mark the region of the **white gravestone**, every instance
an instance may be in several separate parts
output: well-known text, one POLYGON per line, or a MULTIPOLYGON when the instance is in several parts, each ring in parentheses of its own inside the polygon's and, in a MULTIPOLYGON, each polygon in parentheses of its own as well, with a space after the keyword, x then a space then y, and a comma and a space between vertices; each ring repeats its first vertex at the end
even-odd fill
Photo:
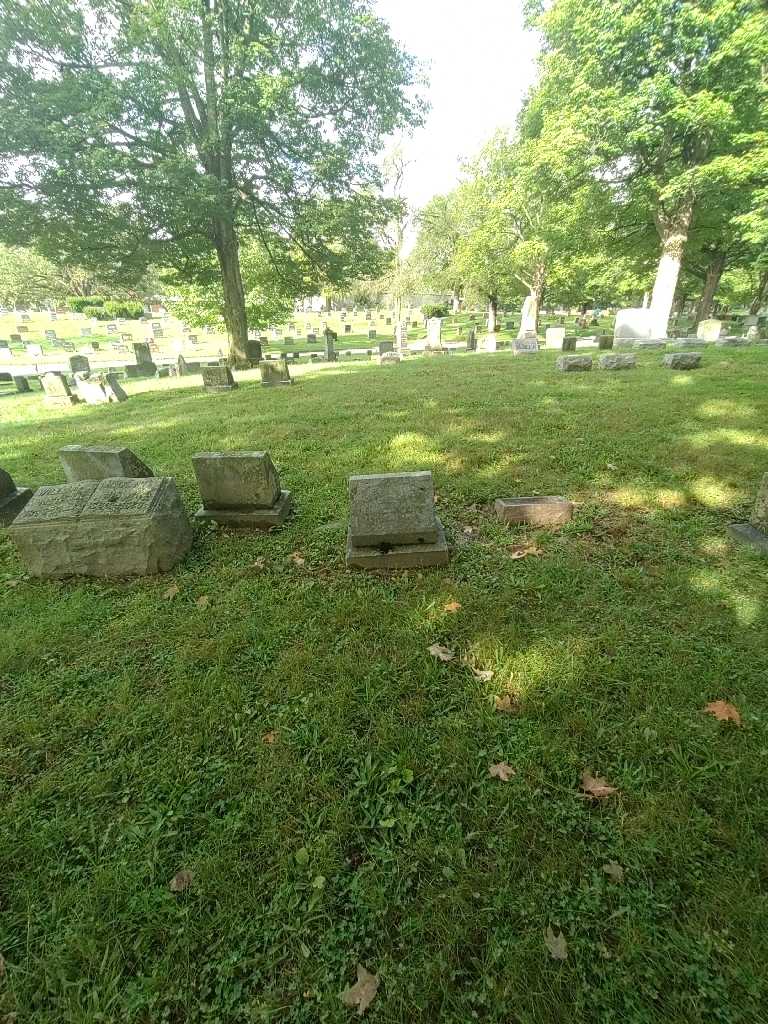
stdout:
POLYGON ((614 330, 614 337, 617 341, 621 339, 640 340, 649 340, 652 336, 652 322, 650 309, 644 308, 633 308, 631 309, 621 309, 617 311, 614 330))
POLYGON ((702 341, 713 342, 719 340, 722 330, 722 321, 715 319, 707 319, 699 322, 697 329, 697 338, 702 341))
POLYGON ((555 349, 562 350, 562 344, 566 335, 566 327, 550 327, 546 329, 545 338, 546 347, 555 349))

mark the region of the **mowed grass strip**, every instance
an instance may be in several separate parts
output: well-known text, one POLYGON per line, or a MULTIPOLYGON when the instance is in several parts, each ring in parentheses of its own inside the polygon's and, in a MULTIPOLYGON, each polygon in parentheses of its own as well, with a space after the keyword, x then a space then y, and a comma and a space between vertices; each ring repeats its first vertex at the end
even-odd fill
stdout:
POLYGON ((190 513, 198 503, 190 456, 198 450, 269 449, 298 505, 285 530, 265 536, 198 527, 191 556, 169 576, 128 581, 28 581, 5 532, 0 535, 0 954, 0 1012, 26 1022, 341 1022, 355 1015, 339 998, 362 964, 380 979, 367 1018, 381 1022, 757 1022, 765 1019, 766 985, 768 564, 726 539, 725 524, 745 515, 768 461, 768 348, 731 352, 706 349, 703 369, 686 374, 661 369, 659 353, 641 354, 636 372, 557 374, 554 353, 432 357, 389 366, 354 364, 306 374, 285 390, 245 383, 230 395, 207 395, 196 385, 136 393, 123 406, 45 409, 39 394, 0 396, 0 464, 24 485, 64 482, 56 450, 66 443, 127 444, 159 474, 175 475, 190 513), (381 576, 345 571, 346 479, 352 473, 432 469, 438 507, 456 551, 448 569, 381 576), (563 493, 578 503, 573 523, 557 531, 503 528, 488 509, 495 496, 563 493), (586 768, 619 791, 591 801, 579 789, 586 768), (743 725, 718 721, 703 708, 721 698, 738 707, 743 725), (567 941, 567 960, 554 960, 544 939, 548 927, 567 941), (456 653, 448 663, 428 653, 434 643, 456 653), (504 762, 515 771, 505 782, 487 770, 504 762), (179 871, 191 871, 191 883, 169 888, 179 871))

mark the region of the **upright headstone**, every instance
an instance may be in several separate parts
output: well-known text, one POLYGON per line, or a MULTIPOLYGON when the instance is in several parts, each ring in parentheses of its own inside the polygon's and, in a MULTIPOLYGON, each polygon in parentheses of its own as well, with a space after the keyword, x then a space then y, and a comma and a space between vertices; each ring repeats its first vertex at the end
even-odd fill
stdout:
POLYGON ((442 348, 442 318, 438 317, 433 317, 427 320, 427 348, 442 348))
POLYGON ((383 340, 379 342, 378 351, 380 356, 393 351, 394 349, 394 342, 383 340))
POLYGON ((599 335, 597 339, 598 345, 598 349, 603 350, 611 350, 614 346, 614 338, 610 335, 599 335))
POLYGON ((174 480, 168 477, 139 479, 112 478, 41 487, 9 528, 9 534, 16 545, 30 575, 42 578, 61 578, 71 576, 119 577, 152 574, 170 570, 182 559, 191 546, 192 530, 174 480))
POLYGON ((289 491, 281 490, 279 477, 268 452, 207 452, 194 454, 192 460, 203 504, 195 516, 201 520, 212 520, 224 525, 267 530, 283 524, 292 507, 292 497, 289 491))
POLYGON ((326 360, 332 362, 337 361, 338 357, 335 347, 338 336, 336 332, 327 327, 326 327, 324 332, 325 354, 326 360))
POLYGON ((352 325, 349 323, 345 323, 344 326, 344 335, 348 335, 352 333, 352 325))
POLYGON ((57 334, 55 330, 44 330, 44 336, 47 341, 57 341, 57 334))
POLYGON ((487 334, 482 340, 483 351, 490 353, 497 352, 497 334, 487 334))
POLYGON ((535 310, 535 305, 533 296, 527 295, 524 301, 521 312, 521 320, 518 335, 518 339, 523 339, 531 335, 537 335, 537 328, 535 310))
POLYGON ((73 373, 90 372, 90 364, 89 359, 85 356, 80 354, 76 354, 69 357, 68 361, 70 370, 73 373))
POLYGON ((12 380, 16 388, 18 393, 29 393, 31 389, 29 382, 26 376, 12 376, 12 380))
POLYGON ((545 343, 547 348, 553 348, 558 350, 562 350, 562 344, 566 336, 566 329, 564 326, 548 327, 545 333, 545 343))
POLYGON ((28 356, 35 359, 39 358, 43 356, 43 351, 42 347, 38 344, 34 343, 30 343, 25 346, 26 352, 28 356))
POLYGON ((349 478, 350 512, 346 560, 347 566, 374 569, 391 569, 445 565, 450 558, 443 528, 435 513, 432 472, 411 473, 355 476, 349 478))
POLYGON ((468 329, 467 346, 467 351, 474 352, 477 350, 477 332, 474 325, 468 329))
POLYGON ((648 339, 652 337, 652 317, 650 308, 630 308, 617 310, 613 337, 615 341, 625 340, 648 339))
POLYGON ((765 474, 762 479, 752 513, 748 522, 731 524, 728 529, 732 538, 741 543, 746 543, 768 557, 768 474, 765 474))
POLYGON ((9 473, 4 470, 0 469, 0 526, 9 526, 31 498, 33 491, 29 488, 18 488, 9 473))
POLYGON ((44 400, 46 405, 59 406, 72 405, 76 404, 78 400, 72 393, 66 380, 62 374, 57 372, 47 372, 41 376, 40 380, 44 393, 44 400))
POLYGON ((138 458, 132 450, 126 447, 96 446, 75 445, 67 445, 59 449, 59 456, 67 482, 71 483, 86 480, 98 480, 116 477, 131 478, 148 478, 154 476, 152 470, 138 458))
POLYGON ((722 329, 722 321, 717 319, 707 319, 699 322, 697 329, 697 338, 702 341, 709 342, 715 342, 721 337, 722 329))
POLYGON ((531 354, 536 354, 539 350, 538 339, 534 336, 529 335, 524 337, 516 339, 513 343, 513 351, 514 355, 531 354))
POLYGON ((233 391, 238 385, 234 378, 230 367, 225 365, 213 365, 211 366, 204 366, 201 368, 203 388, 207 392, 214 392, 233 391))
POLYGON ((270 387, 275 386, 288 385, 292 384, 292 380, 287 365, 281 366, 266 361, 262 361, 259 366, 262 386, 270 387))
POLYGON ((747 341, 752 342, 756 342, 760 340, 760 336, 759 327, 756 325, 752 325, 747 328, 745 337, 747 341))
POLYGON ((156 373, 156 368, 149 345, 144 342, 133 342, 133 349, 138 372, 147 375, 156 373))

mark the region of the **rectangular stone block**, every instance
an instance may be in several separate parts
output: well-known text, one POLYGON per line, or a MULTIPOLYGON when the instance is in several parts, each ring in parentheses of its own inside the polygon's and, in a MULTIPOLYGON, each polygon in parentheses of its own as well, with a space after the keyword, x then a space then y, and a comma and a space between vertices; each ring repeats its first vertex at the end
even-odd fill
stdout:
POLYGON ((70 445, 59 448, 59 456, 67 482, 96 481, 109 478, 148 478, 154 476, 152 470, 141 461, 130 448, 124 447, 70 445))
POLYGON ((66 380, 61 373, 53 372, 48 372, 43 374, 40 378, 45 397, 44 400, 47 405, 56 405, 63 406, 76 404, 78 400, 72 393, 66 380))
POLYGON ((562 350, 562 345, 566 335, 566 327, 550 327, 545 330, 545 343, 547 348, 553 348, 558 350, 562 350))
POLYGON ((436 519, 437 540, 427 544, 407 544, 384 548, 379 546, 367 547, 354 544, 350 532, 347 538, 346 565, 351 568, 358 568, 372 570, 392 570, 414 568, 424 568, 447 565, 450 559, 450 552, 441 523, 436 519))
POLYGON ((750 523, 735 523, 728 526, 728 532, 732 539, 738 543, 748 545, 768 558, 768 534, 750 523))
POLYGON ((564 372, 576 372, 591 371, 593 364, 592 358, 587 356, 561 356, 556 361, 556 368, 564 372))
POLYGON ((696 333, 698 339, 708 341, 717 341, 720 337, 723 325, 721 320, 715 319, 707 319, 699 322, 696 333))
POLYGON ((701 367, 701 353, 691 352, 678 352, 665 355, 662 360, 662 365, 667 368, 677 370, 690 370, 701 367))
POLYGON ((652 339, 648 340, 638 340, 633 343, 633 348, 638 351, 647 350, 662 350, 666 349, 666 341, 661 339, 652 339))
POLYGON ((539 352, 539 347, 537 338, 528 336, 514 340, 512 347, 513 355, 532 354, 539 352))
POLYGON ((204 366, 201 368, 203 387, 206 392, 218 392, 234 390, 238 385, 234 379, 230 366, 213 365, 211 366, 204 366))
POLYGON ((192 456, 193 467, 197 478, 203 504, 206 509, 246 509, 251 508, 268 509, 275 505, 281 494, 279 477, 268 452, 262 451, 247 452, 201 452, 192 456))
POLYGON ((562 352, 575 352, 576 350, 577 336, 567 336, 563 339, 562 346, 562 352))
POLYGON ((18 488, 9 473, 0 468, 0 526, 9 526, 31 498, 33 491, 29 488, 18 488))
POLYGON ((573 513, 573 503, 562 496, 534 496, 506 499, 498 498, 493 505, 498 519, 502 522, 510 524, 523 524, 537 526, 561 525, 570 521, 573 513))
POLYGON ((281 491, 276 502, 270 508, 261 508, 257 507, 233 509, 232 508, 218 509, 201 506, 195 514, 195 518, 201 521, 214 521, 220 524, 234 528, 247 529, 270 530, 283 525, 293 508, 293 501, 291 491, 281 491))
POLYGON ((614 339, 650 339, 652 330, 651 310, 647 308, 618 309, 615 320, 614 339))
POLYGON ((353 476, 349 478, 350 514, 350 543, 357 548, 418 544, 433 544, 439 541, 440 526, 435 514, 432 472, 418 472, 353 476))
POLYGON ((624 370, 636 368, 637 364, 637 360, 636 356, 629 354, 613 354, 600 357, 599 362, 600 368, 604 370, 624 370))
POLYGON ((760 485, 752 514, 750 517, 750 525, 768 532, 768 472, 763 477, 760 485))
POLYGON ((275 386, 288 385, 292 384, 292 380, 287 365, 280 366, 266 362, 262 362, 259 366, 262 386, 275 386))
POLYGON ((61 578, 71 576, 117 577, 154 574, 172 569, 188 551, 192 540, 192 531, 173 478, 123 479, 81 482, 40 488, 8 530, 30 575, 43 578, 61 578))

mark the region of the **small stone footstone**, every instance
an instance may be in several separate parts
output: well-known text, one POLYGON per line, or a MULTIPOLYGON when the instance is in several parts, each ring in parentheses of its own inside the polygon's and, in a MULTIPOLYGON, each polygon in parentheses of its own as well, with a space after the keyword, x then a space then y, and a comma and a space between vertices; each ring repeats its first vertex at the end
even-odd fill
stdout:
POLYGON ((401 362, 401 357, 396 351, 388 351, 381 353, 378 357, 378 363, 381 365, 399 363, 401 362))
POLYGON ((536 354, 539 350, 538 341, 536 337, 526 336, 526 337, 515 339, 512 345, 513 355, 536 354))
POLYGON ((62 578, 72 576, 116 577, 150 575, 170 570, 182 559, 192 544, 192 530, 173 478, 109 479, 41 487, 9 528, 9 532, 30 575, 42 578, 62 578))
POLYGON ((203 504, 196 514, 198 520, 214 521, 226 526, 266 530, 283 525, 293 505, 291 492, 281 490, 279 477, 268 452, 203 452, 193 455, 192 460, 203 504))
POLYGON ((768 474, 765 473, 760 486, 753 511, 748 522, 730 524, 728 528, 729 534, 735 541, 749 545, 768 557, 768 474))
POLYGON ((95 481, 110 478, 145 478, 154 477, 152 470, 141 461, 130 448, 123 447, 69 445, 59 449, 59 456, 67 482, 72 483, 86 480, 95 481))
POLYGON ((211 366, 205 366, 201 368, 203 387, 206 392, 217 392, 234 390, 238 386, 234 378, 231 369, 227 366, 213 365, 211 366))
POLYGON ((636 356, 629 354, 613 354, 600 357, 599 362, 600 369, 611 371, 636 368, 637 364, 636 356))
POLYGON ((376 569, 391 569, 448 565, 449 551, 443 528, 435 512, 432 473, 427 472, 354 476, 349 478, 350 516, 347 543, 346 563, 348 567, 376 569))
POLYGON ((559 371, 568 372, 591 371, 593 364, 592 358, 588 356, 561 356, 556 361, 556 366, 559 371))
POLYGON ((287 365, 281 366, 274 363, 262 362, 259 366, 262 386, 272 386, 291 385, 292 381, 287 365))
POLYGON ((633 343, 633 348, 636 350, 659 350, 666 349, 666 341, 661 339, 651 339, 649 340, 638 340, 633 343))
POLYGON ((506 499, 495 499, 494 508, 497 518, 502 522, 510 524, 522 524, 536 526, 547 526, 560 525, 571 521, 574 507, 572 502, 561 496, 535 496, 506 499))
POLYGON ((675 347, 683 349, 700 349, 704 345, 709 343, 697 338, 683 338, 675 341, 674 343, 675 347))
POLYGON ((0 526, 9 526, 31 498, 33 491, 29 488, 18 488, 9 473, 0 468, 0 526))
POLYGON ((701 366, 701 354, 696 352, 679 352, 665 355, 662 360, 662 365, 667 368, 677 370, 692 370, 701 366))
POLYGON ((46 405, 59 406, 64 406, 77 404, 78 400, 71 392, 69 385, 63 375, 57 372, 47 372, 41 376, 40 380, 44 393, 44 400, 46 405))

